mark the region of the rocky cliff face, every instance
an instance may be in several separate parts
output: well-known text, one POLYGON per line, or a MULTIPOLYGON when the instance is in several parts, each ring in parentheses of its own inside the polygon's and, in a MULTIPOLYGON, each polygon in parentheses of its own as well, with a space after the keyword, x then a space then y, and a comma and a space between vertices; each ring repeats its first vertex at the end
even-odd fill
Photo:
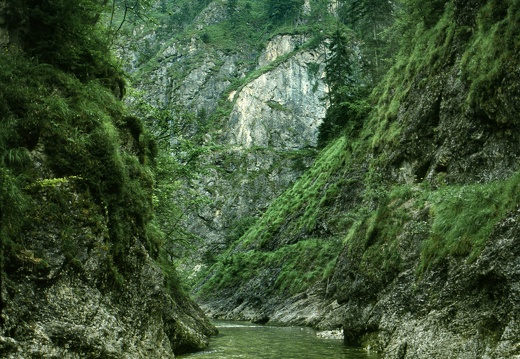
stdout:
POLYGON ((386 79, 374 93, 379 104, 365 124, 360 135, 340 139, 320 153, 313 167, 284 194, 274 202, 254 227, 239 240, 228 254, 199 285, 197 291, 208 312, 216 317, 303 324, 325 329, 342 327, 346 343, 363 345, 379 351, 387 358, 520 358, 519 336, 518 273, 518 207, 519 169, 517 88, 519 57, 513 40, 517 31, 511 25, 520 15, 518 4, 510 1, 447 1, 435 25, 419 23, 410 41, 386 79), (299 258, 308 267, 300 268, 289 260, 301 247, 331 243, 339 240, 334 269, 329 270, 307 251, 299 258), (305 290, 291 290, 286 278, 310 278, 305 290), (292 270, 300 274, 291 277, 292 270))
POLYGON ((410 248, 399 253, 404 258, 401 271, 392 276, 382 275, 378 278, 369 278, 364 270, 359 268, 360 259, 354 255, 344 252, 340 258, 334 280, 337 286, 338 304, 343 307, 340 314, 346 340, 351 343, 362 343, 364 336, 365 344, 384 353, 386 358, 410 358, 428 356, 436 358, 452 357, 463 358, 516 358, 519 354, 518 340, 520 333, 518 322, 519 308, 516 298, 519 286, 518 275, 519 254, 515 244, 518 239, 518 211, 514 211, 496 225, 489 239, 489 243, 475 262, 470 264, 452 260, 428 271, 422 276, 417 275, 417 262, 420 257, 421 241, 427 233, 417 233, 421 215, 407 223, 400 240, 401 246, 410 248))
MULTIPOLYGON (((315 147, 317 143, 317 130, 322 120, 325 116, 326 102, 326 88, 323 81, 324 73, 325 52, 323 46, 309 51, 298 52, 286 61, 242 87, 239 92, 233 92, 229 95, 234 104, 229 120, 225 124, 226 138, 230 144, 237 144, 246 148, 257 146, 262 147, 271 147, 283 149, 298 149, 306 147, 315 147)), ((268 43, 264 52, 260 54, 258 62, 259 68, 270 65, 282 56, 292 53, 296 48, 308 41, 304 36, 277 36, 268 43)))
POLYGON ((198 307, 186 296, 180 292, 172 293, 165 289, 163 272, 150 257, 142 242, 137 236, 130 241, 127 248, 125 278, 118 282, 111 277, 109 246, 105 240, 109 235, 106 223, 97 223, 99 210, 85 193, 77 191, 75 183, 66 181, 41 189, 38 194, 42 201, 37 210, 41 217, 36 217, 31 226, 22 236, 25 249, 16 252, 16 256, 5 258, 3 265, 4 276, 2 282, 2 333, 0 337, 0 347, 5 358, 49 357, 56 358, 73 358, 88 357, 121 358, 125 357, 146 358, 150 357, 173 358, 175 354, 207 347, 207 335, 216 333, 198 307), (58 211, 52 210, 56 196, 66 204, 58 211), (66 230, 63 221, 65 215, 67 219, 66 230))
MULTIPOLYGON (((71 69, 64 70, 52 65, 53 56, 47 57, 45 63, 38 62, 39 52, 30 57, 24 53, 33 43, 29 41, 13 45, 16 32, 31 34, 24 26, 33 26, 41 12, 25 14, 31 7, 14 7, 25 22, 9 21, 10 28, 3 27, 5 1, 0 3, 0 39, 10 49, 1 53, 0 95, 2 106, 0 133, 1 224, 0 229, 0 351, 2 358, 173 358, 175 354, 207 347, 208 336, 217 332, 198 307, 173 280, 171 261, 162 262, 151 232, 153 228, 151 206, 153 149, 139 119, 130 116, 110 89, 87 77, 80 81, 71 69), (14 45, 21 46, 12 52, 14 45)), ((50 10, 62 10, 68 3, 60 3, 50 10)), ((54 51, 67 58, 68 53, 54 51)))
MULTIPOLYGON (((225 52, 205 43, 201 36, 181 37, 167 40, 162 50, 148 63, 135 71, 135 86, 143 91, 147 99, 161 108, 180 106, 197 114, 205 127, 204 145, 209 149, 199 160, 200 176, 192 185, 207 202, 201 209, 186 209, 185 225, 204 240, 206 251, 215 254, 226 248, 232 231, 241 223, 250 223, 312 163, 315 153, 318 127, 324 117, 327 104, 324 77, 325 50, 323 45, 310 45, 312 38, 306 35, 277 35, 270 39, 262 50, 245 48, 238 52, 225 52)), ((220 3, 214 2, 195 19, 193 26, 203 35, 207 26, 227 20, 227 14, 220 3)))

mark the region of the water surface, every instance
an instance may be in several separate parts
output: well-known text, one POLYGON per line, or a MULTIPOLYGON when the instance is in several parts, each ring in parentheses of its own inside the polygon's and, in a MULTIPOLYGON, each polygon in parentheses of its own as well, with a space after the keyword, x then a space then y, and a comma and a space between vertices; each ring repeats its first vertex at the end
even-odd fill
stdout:
POLYGON ((356 348, 351 348, 344 346, 343 341, 335 339, 324 339, 316 337, 315 333, 312 329, 296 327, 280 327, 257 325, 245 322, 214 321, 214 325, 219 329, 220 334, 211 338, 209 348, 205 351, 187 355, 179 356, 179 358, 208 359, 230 359, 234 358, 255 359, 261 358, 268 359, 315 359, 319 358, 338 359, 379 359, 378 355, 356 348))

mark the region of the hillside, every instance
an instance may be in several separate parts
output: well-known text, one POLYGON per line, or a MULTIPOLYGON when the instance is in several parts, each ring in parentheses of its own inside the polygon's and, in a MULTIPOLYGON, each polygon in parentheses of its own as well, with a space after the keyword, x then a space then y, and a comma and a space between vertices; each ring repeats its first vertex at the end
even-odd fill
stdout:
POLYGON ((160 358, 173 358, 175 354, 207 347, 209 336, 217 331, 182 288, 171 259, 164 253, 162 233, 158 230, 152 204, 158 151, 154 140, 139 118, 131 115, 121 100, 125 88, 124 75, 110 54, 106 28, 98 24, 102 10, 97 1, 56 1, 44 2, 21 0, 0 2, 0 203, 0 271, 0 350, 2 358, 160 358))
POLYGON ((258 221, 220 257, 194 289, 197 297, 213 317, 253 320, 258 322, 307 324, 322 329, 343 328, 346 342, 378 349, 388 358, 435 357, 480 357, 511 358, 519 355, 518 256, 519 133, 518 129, 519 63, 517 24, 520 11, 517 1, 454 1, 433 1, 428 7, 406 0, 403 16, 397 26, 400 36, 400 50, 391 68, 371 95, 372 110, 358 130, 351 128, 320 152, 313 166, 283 194, 274 201, 258 221))
POLYGON ((174 202, 180 207, 168 220, 179 223, 188 231, 176 236, 172 244, 177 253, 187 253, 188 259, 180 254, 181 265, 191 277, 193 269, 204 268, 264 213, 270 203, 298 178, 314 162, 319 128, 327 108, 327 86, 324 80, 324 70, 327 47, 323 29, 331 26, 333 18, 324 2, 314 4, 309 8, 295 7, 286 20, 280 21, 270 16, 268 2, 239 1, 235 2, 215 1, 206 3, 181 1, 154 8, 153 16, 160 20, 160 26, 151 24, 123 38, 120 54, 128 63, 135 96, 134 105, 149 123, 156 124, 159 118, 169 119, 169 130, 177 141, 171 150, 177 162, 182 165, 186 175, 175 184, 168 202, 174 202), (139 107, 141 101, 151 104, 156 115, 139 107))

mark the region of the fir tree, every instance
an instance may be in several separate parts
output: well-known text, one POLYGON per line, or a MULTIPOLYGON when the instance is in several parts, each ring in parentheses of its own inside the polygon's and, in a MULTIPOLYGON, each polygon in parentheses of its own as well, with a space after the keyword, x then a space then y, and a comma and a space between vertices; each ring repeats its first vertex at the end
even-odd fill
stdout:
POLYGON ((270 19, 274 22, 283 22, 295 16, 297 12, 303 5, 303 0, 268 0, 268 14, 270 19))
POLYGON ((344 23, 355 31, 357 35, 363 42, 363 49, 365 61, 365 68, 370 75, 374 84, 378 81, 387 69, 386 60, 391 57, 394 51, 393 44, 389 41, 389 37, 387 31, 394 22, 396 4, 394 0, 351 0, 347 1, 343 0, 340 12, 340 17, 344 23))
POLYGON ((367 90, 363 83, 356 54, 352 48, 352 42, 338 29, 333 35, 329 47, 329 56, 326 63, 326 82, 329 88, 329 107, 327 111, 326 117, 320 126, 318 138, 318 144, 321 148, 330 140, 340 134, 349 122, 354 128, 358 125, 367 113, 368 107, 365 98, 367 95, 367 90))

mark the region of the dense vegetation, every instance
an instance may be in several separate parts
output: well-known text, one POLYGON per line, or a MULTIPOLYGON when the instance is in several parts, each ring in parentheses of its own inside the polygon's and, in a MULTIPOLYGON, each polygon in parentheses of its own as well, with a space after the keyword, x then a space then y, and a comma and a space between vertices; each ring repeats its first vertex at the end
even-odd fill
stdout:
MULTIPOLYGON (((334 136, 340 136, 322 151, 315 164, 295 185, 273 203, 267 212, 230 249, 202 282, 201 298, 210 298, 216 289, 223 292, 238 285, 233 273, 240 273, 242 284, 250 281, 268 268, 276 276, 275 287, 292 293, 310 288, 314 283, 332 278, 335 255, 342 251, 359 262, 355 265, 359 275, 379 283, 388 283, 403 269, 402 244, 403 234, 412 231, 421 240, 420 259, 416 264, 417 274, 440 267, 453 260, 468 264, 476 260, 488 241, 495 225, 515 209, 518 202, 519 175, 513 168, 504 168, 501 177, 490 181, 473 182, 463 177, 447 177, 447 168, 440 165, 425 179, 426 169, 407 181, 396 180, 388 163, 393 153, 401 151, 399 139, 405 119, 397 120, 400 107, 415 91, 419 91, 440 71, 456 64, 462 73, 462 78, 469 88, 465 106, 478 119, 483 117, 515 131, 518 112, 512 100, 519 91, 505 73, 518 75, 510 67, 520 60, 514 50, 517 36, 515 24, 520 13, 517 2, 484 1, 474 23, 470 22, 460 27, 460 13, 468 10, 456 1, 421 2, 408 0, 394 2, 392 8, 398 20, 387 32, 386 44, 391 47, 398 43, 400 50, 391 61, 392 65, 370 96, 361 96, 353 102, 352 77, 329 78, 333 90, 327 125, 335 126, 334 136), (296 253, 310 245, 317 258, 301 257, 312 260, 299 269, 293 265, 286 251, 293 247, 296 253), (302 284, 294 279, 304 277, 308 279, 302 284), (421 87, 417 88, 417 76, 422 79, 421 87), (367 108, 369 102, 373 107, 370 113, 367 108)), ((347 8, 351 26, 369 36, 364 28, 374 21, 373 27, 388 26, 388 18, 380 21, 378 9, 371 1, 355 1, 347 8)), ((339 58, 347 73, 351 56, 333 48, 345 40, 341 32, 332 37, 330 69, 339 58)), ((386 56, 383 62, 373 63, 365 74, 376 80, 381 76, 381 64, 391 60, 386 56)), ((379 46, 367 43, 366 53, 376 51, 379 46)))
POLYGON ((105 10, 97 0, 83 0, 79 2, 59 1, 39 2, 21 0, 8 3, 8 28, 11 35, 10 45, 0 53, 0 107, 1 111, 0 146, 1 207, 2 277, 15 268, 28 252, 44 270, 46 260, 41 260, 39 250, 28 245, 30 236, 36 236, 46 223, 55 223, 61 239, 59 252, 65 253, 71 266, 77 265, 77 243, 87 231, 90 236, 106 236, 104 247, 109 255, 105 263, 107 275, 112 283, 123 284, 126 276, 131 274, 125 262, 125 253, 135 237, 143 244, 150 255, 163 264, 171 279, 175 281, 171 263, 163 254, 162 235, 154 221, 152 197, 155 180, 156 143, 139 118, 130 115, 120 99, 126 91, 122 71, 114 58, 110 57, 109 30, 99 24, 105 10))
MULTIPOLYGON (((320 154, 311 168, 263 213, 236 219, 223 239, 225 250, 202 257, 209 268, 191 279, 201 300, 230 296, 251 282, 257 295, 287 298, 317 287, 324 288, 324 296, 342 298, 341 269, 347 269, 363 279, 366 288, 357 288, 367 301, 406 270, 415 274, 416 283, 434 271, 441 272, 454 263, 469 265, 478 260, 500 222, 519 209, 520 175, 515 155, 508 161, 503 151, 496 156, 454 150, 449 155, 437 150, 443 137, 475 141, 477 147, 490 144, 481 140, 485 131, 500 147, 518 132, 520 87, 519 42, 520 3, 514 0, 436 1, 398 0, 340 0, 335 8, 325 0, 311 0, 308 10, 302 0, 157 1, 15 0, 7 3, 5 25, 11 41, 0 53, 0 262, 2 282, 12 280, 22 266, 43 274, 49 266, 42 244, 32 246, 45 230, 56 240, 66 268, 83 274, 79 242, 99 236, 107 280, 97 284, 104 290, 123 286, 133 270, 125 255, 136 239, 161 266, 171 292, 180 291, 173 262, 198 245, 198 238, 182 225, 186 208, 202 208, 208 203, 191 186, 203 172, 197 160, 207 153, 221 153, 210 169, 224 173, 238 161, 225 145, 204 139, 204 133, 218 133, 223 119, 229 117, 233 104, 228 95, 278 66, 301 50, 327 45, 326 78, 329 106, 319 134, 320 154), (207 53, 241 55, 240 71, 232 78, 214 112, 188 110, 183 104, 148 103, 144 95, 130 89, 132 114, 121 101, 127 91, 121 64, 109 54, 118 40, 143 20, 155 27, 157 36, 147 38, 136 49, 136 78, 163 62, 159 51, 175 43, 199 40, 207 53), (266 42, 279 34, 306 35, 298 48, 259 68, 256 59, 266 42), (440 123, 440 113, 455 102, 460 106, 449 115, 472 126, 440 123), (454 82, 465 96, 440 104, 450 96, 435 88, 454 82), (411 237, 417 245, 416 258, 404 249, 411 237), (432 102, 430 113, 414 112, 426 107, 432 102), (504 166, 496 169, 488 164, 495 160, 504 166)), ((166 71, 173 83, 207 58, 200 56, 187 69, 166 71)), ((307 151, 289 151, 282 156, 307 156, 307 151)), ((285 107, 273 101, 269 107, 283 112, 285 107)), ((309 71, 317 70, 318 64, 309 64, 309 71)), ((498 332, 491 322, 485 329, 498 332)))
MULTIPOLYGON (((379 78, 392 50, 378 53, 378 62, 372 64, 369 60, 369 48, 372 52, 377 45, 361 46, 373 37, 360 30, 368 22, 382 31, 389 26, 388 17, 374 25, 374 13, 383 11, 377 6, 384 2, 372 4, 361 12, 345 10, 347 3, 343 4, 339 13, 332 9, 327 0, 313 0, 308 8, 300 1, 237 1, 188 1, 162 2, 147 13, 162 25, 149 24, 150 30, 144 30, 144 39, 133 50, 139 55, 132 67, 137 70, 132 76, 142 86, 158 86, 155 78, 148 76, 160 68, 166 72, 168 80, 177 87, 184 82, 187 74, 205 66, 205 61, 215 62, 212 72, 217 73, 229 58, 238 57, 236 74, 222 80, 231 83, 223 93, 216 110, 207 110, 196 105, 156 98, 148 98, 150 105, 144 110, 141 100, 137 100, 137 110, 159 134, 165 131, 157 128, 159 123, 172 125, 168 132, 180 140, 165 144, 175 158, 167 159, 159 168, 174 167, 181 169, 182 175, 170 175, 170 193, 167 198, 157 193, 161 202, 159 216, 166 219, 160 221, 166 232, 177 232, 169 238, 176 242, 187 244, 196 240, 195 236, 185 231, 164 228, 174 223, 182 224, 185 212, 207 203, 207 199, 192 193, 186 197, 186 188, 194 187, 186 184, 204 175, 205 165, 197 160, 201 154, 215 153, 226 150, 226 145, 217 141, 208 143, 202 138, 205 133, 217 133, 231 113, 233 102, 228 100, 230 94, 241 89, 262 75, 274 70, 302 51, 314 49, 329 43, 331 51, 327 74, 327 82, 333 89, 328 100, 333 103, 320 130, 320 145, 325 146, 328 141, 340 135, 345 128, 358 130, 369 109, 367 98, 372 88, 379 78), (257 67, 257 58, 264 49, 266 43, 278 35, 301 36, 301 43, 292 51, 261 67, 257 67), (162 67, 165 61, 169 61, 161 50, 175 49, 175 56, 191 58, 187 64, 162 67), (199 50, 195 56, 189 52, 188 38, 199 50), (347 27, 355 14, 357 27, 347 27), (176 208, 172 204, 173 200, 181 205, 176 208)), ((378 52, 389 47, 388 40, 377 37, 378 52)), ((309 64, 309 72, 319 77, 320 64, 309 64)), ((309 152, 287 151, 286 157, 307 156, 309 152)), ((272 109, 282 111, 286 110, 277 103, 269 103, 272 109)), ((132 27, 123 26, 121 31, 132 31, 132 27)))

